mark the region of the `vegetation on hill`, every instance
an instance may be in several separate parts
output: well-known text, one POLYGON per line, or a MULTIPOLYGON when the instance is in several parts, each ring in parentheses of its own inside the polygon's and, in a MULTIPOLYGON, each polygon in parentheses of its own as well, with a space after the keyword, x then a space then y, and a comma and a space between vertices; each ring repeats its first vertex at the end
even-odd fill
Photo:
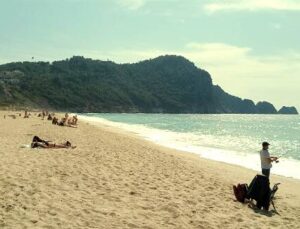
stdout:
POLYGON ((256 105, 250 100, 244 100, 226 93, 218 86, 213 85, 211 77, 207 71, 198 68, 188 60, 180 56, 161 56, 157 58, 133 64, 118 64, 108 61, 94 60, 76 56, 69 59, 51 63, 45 62, 22 62, 5 64, 0 66, 0 106, 14 105, 20 107, 34 107, 81 112, 144 112, 149 113, 153 112, 178 113, 277 113, 276 109, 269 103, 260 103, 256 105))
POLYGON ((278 114, 298 114, 298 112, 296 108, 292 106, 293 107, 289 107, 283 106, 278 112, 278 114))

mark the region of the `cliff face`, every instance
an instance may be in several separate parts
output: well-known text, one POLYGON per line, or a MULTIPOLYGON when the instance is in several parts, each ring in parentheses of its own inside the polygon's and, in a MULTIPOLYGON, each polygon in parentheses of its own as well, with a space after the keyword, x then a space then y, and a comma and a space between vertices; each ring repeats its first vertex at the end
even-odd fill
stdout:
POLYGON ((271 103, 261 102, 256 105, 251 100, 238 98, 223 91, 221 87, 213 85, 210 74, 204 70, 198 68, 191 62, 180 56, 162 56, 157 58, 133 64, 117 64, 107 61, 99 61, 77 57, 61 61, 56 61, 52 63, 44 62, 32 62, 12 63, 0 66, 0 106, 14 105, 19 106, 44 107, 44 108, 66 110, 81 112, 115 112, 178 113, 260 113, 273 114, 277 112, 271 103))
POLYGON ((257 108, 257 112, 261 114, 276 114, 277 112, 276 108, 270 103, 268 102, 262 101, 264 102, 258 102, 256 106, 257 108))
POLYGON ((297 115, 298 113, 297 109, 296 108, 292 106, 293 107, 289 107, 283 106, 278 112, 278 114, 292 114, 297 115))
POLYGON ((250 114, 254 114, 259 113, 257 108, 253 101, 248 99, 244 99, 244 100, 238 97, 234 96, 231 95, 225 92, 222 88, 218 86, 214 86, 214 97, 215 105, 217 109, 217 113, 233 113, 250 114))

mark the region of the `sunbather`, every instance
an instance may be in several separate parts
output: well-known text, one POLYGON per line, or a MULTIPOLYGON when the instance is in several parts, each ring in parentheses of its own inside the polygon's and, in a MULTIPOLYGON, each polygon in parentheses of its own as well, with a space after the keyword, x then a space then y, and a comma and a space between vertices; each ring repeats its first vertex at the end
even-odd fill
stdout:
POLYGON ((16 119, 16 115, 8 115, 8 117, 10 117, 14 119, 16 119))
MULTIPOLYGON (((67 117, 68 117, 67 115, 59 121, 58 120, 57 125, 61 126, 65 126, 75 128, 77 128, 77 126, 73 124, 72 123, 67 117)), ((77 121, 76 122, 77 124, 77 121)))
POLYGON ((72 125, 77 125, 77 121, 78 121, 77 115, 74 115, 72 118, 72 125))
POLYGON ((76 126, 77 125, 77 121, 78 121, 77 115, 72 116, 74 117, 69 118, 67 122, 69 126, 70 125, 76 126))
POLYGON ((54 125, 58 125, 58 118, 54 117, 53 116, 52 123, 54 125))
POLYGON ((61 126, 65 126, 66 122, 66 118, 62 118, 61 120, 57 122, 57 125, 61 126))
POLYGON ((66 143, 57 144, 53 143, 48 143, 51 141, 47 141, 43 140, 37 136, 34 136, 34 137, 31 144, 31 148, 35 148, 50 149, 68 148, 69 148, 73 149, 77 147, 76 146, 72 146, 70 142, 68 141, 64 142, 66 143))
POLYGON ((53 120, 52 116, 50 115, 52 114, 48 114, 47 120, 53 120))

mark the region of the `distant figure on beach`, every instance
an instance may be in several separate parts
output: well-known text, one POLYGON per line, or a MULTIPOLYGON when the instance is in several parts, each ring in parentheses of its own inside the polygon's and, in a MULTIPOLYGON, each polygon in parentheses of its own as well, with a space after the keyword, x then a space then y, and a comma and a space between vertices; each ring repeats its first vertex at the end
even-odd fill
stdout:
POLYGON ((68 113, 65 113, 65 117, 61 118, 61 120, 57 122, 57 125, 62 126, 66 126, 68 119, 69 116, 68 113))
POLYGON ((52 114, 48 114, 47 120, 53 120, 52 116, 50 115, 52 114))
POLYGON ((25 110, 24 117, 25 118, 29 118, 28 111, 29 110, 25 110))
POLYGON ((77 115, 72 116, 74 117, 68 119, 68 125, 72 125, 76 126, 77 125, 77 121, 78 121, 77 115))
POLYGON ((16 115, 8 115, 8 117, 10 117, 14 119, 16 119, 16 115))
POLYGON ((43 121, 46 115, 46 111, 43 110, 42 113, 42 119, 43 121))
POLYGON ((31 144, 31 148, 35 148, 50 149, 68 148, 72 148, 73 149, 77 147, 72 145, 69 141, 64 142, 66 143, 57 144, 53 143, 48 143, 51 141, 47 141, 43 140, 37 136, 34 136, 31 144))
POLYGON ((58 118, 54 117, 53 116, 52 123, 54 125, 58 125, 58 118))
POLYGON ((278 162, 278 157, 272 156, 270 156, 268 149, 270 144, 267 142, 263 142, 262 145, 262 150, 260 151, 261 165, 262 170, 262 174, 268 177, 268 179, 270 175, 270 171, 272 166, 272 162, 278 162))
POLYGON ((57 125, 61 126, 65 126, 66 120, 67 119, 63 117, 62 119, 61 117, 61 120, 57 122, 57 125))

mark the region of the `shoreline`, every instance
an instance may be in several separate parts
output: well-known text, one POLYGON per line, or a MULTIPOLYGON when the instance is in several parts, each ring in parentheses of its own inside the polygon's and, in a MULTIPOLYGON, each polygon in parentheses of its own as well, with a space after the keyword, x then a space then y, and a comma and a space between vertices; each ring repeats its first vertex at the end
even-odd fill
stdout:
POLYGON ((7 118, 3 120, 3 114, 7 111, 0 111, 0 137, 2 146, 0 150, 0 179, 1 191, 0 226, 4 228, 143 228, 261 228, 298 228, 300 224, 300 182, 294 179, 277 176, 271 176, 271 183, 281 182, 275 201, 279 216, 271 212, 256 211, 234 200, 232 185, 243 182, 249 183, 256 173, 248 169, 202 158, 192 154, 160 146, 131 134, 106 126, 96 126, 79 118, 79 128, 58 127, 35 116, 28 119, 19 118, 15 119, 7 118), (64 149, 53 150, 20 148, 22 144, 30 143, 33 135, 57 142, 69 140, 78 147, 74 150, 64 149))
MULTIPOLYGON (((81 119, 100 127, 109 127, 109 130, 114 130, 121 133, 134 136, 141 140, 153 143, 154 145, 159 146, 165 147, 169 149, 184 153, 192 154, 198 157, 205 159, 219 162, 223 163, 237 166, 243 168, 248 169, 258 174, 261 174, 260 170, 259 155, 251 154, 242 156, 237 154, 237 152, 228 150, 223 150, 221 149, 202 146, 191 146, 174 144, 163 142, 156 141, 155 137, 150 137, 141 133, 144 128, 146 132, 150 130, 155 134, 159 135, 163 132, 169 132, 169 131, 152 128, 141 125, 143 129, 135 128, 137 125, 111 121, 103 118, 97 117, 91 117, 86 115, 78 114, 81 119), (244 161, 256 162, 256 165, 249 166, 248 163, 244 163, 244 161)), ((295 177, 282 174, 278 173, 278 171, 272 171, 272 175, 279 176, 285 178, 294 179, 300 181, 300 174, 296 173, 295 175, 293 172, 297 171, 298 165, 300 166, 300 162, 295 160, 283 158, 281 162, 291 166, 285 166, 289 169, 294 168, 290 173, 296 176, 295 177)), ((277 164, 276 163, 275 168, 276 169, 277 164)), ((282 173, 283 168, 281 168, 282 173)))

